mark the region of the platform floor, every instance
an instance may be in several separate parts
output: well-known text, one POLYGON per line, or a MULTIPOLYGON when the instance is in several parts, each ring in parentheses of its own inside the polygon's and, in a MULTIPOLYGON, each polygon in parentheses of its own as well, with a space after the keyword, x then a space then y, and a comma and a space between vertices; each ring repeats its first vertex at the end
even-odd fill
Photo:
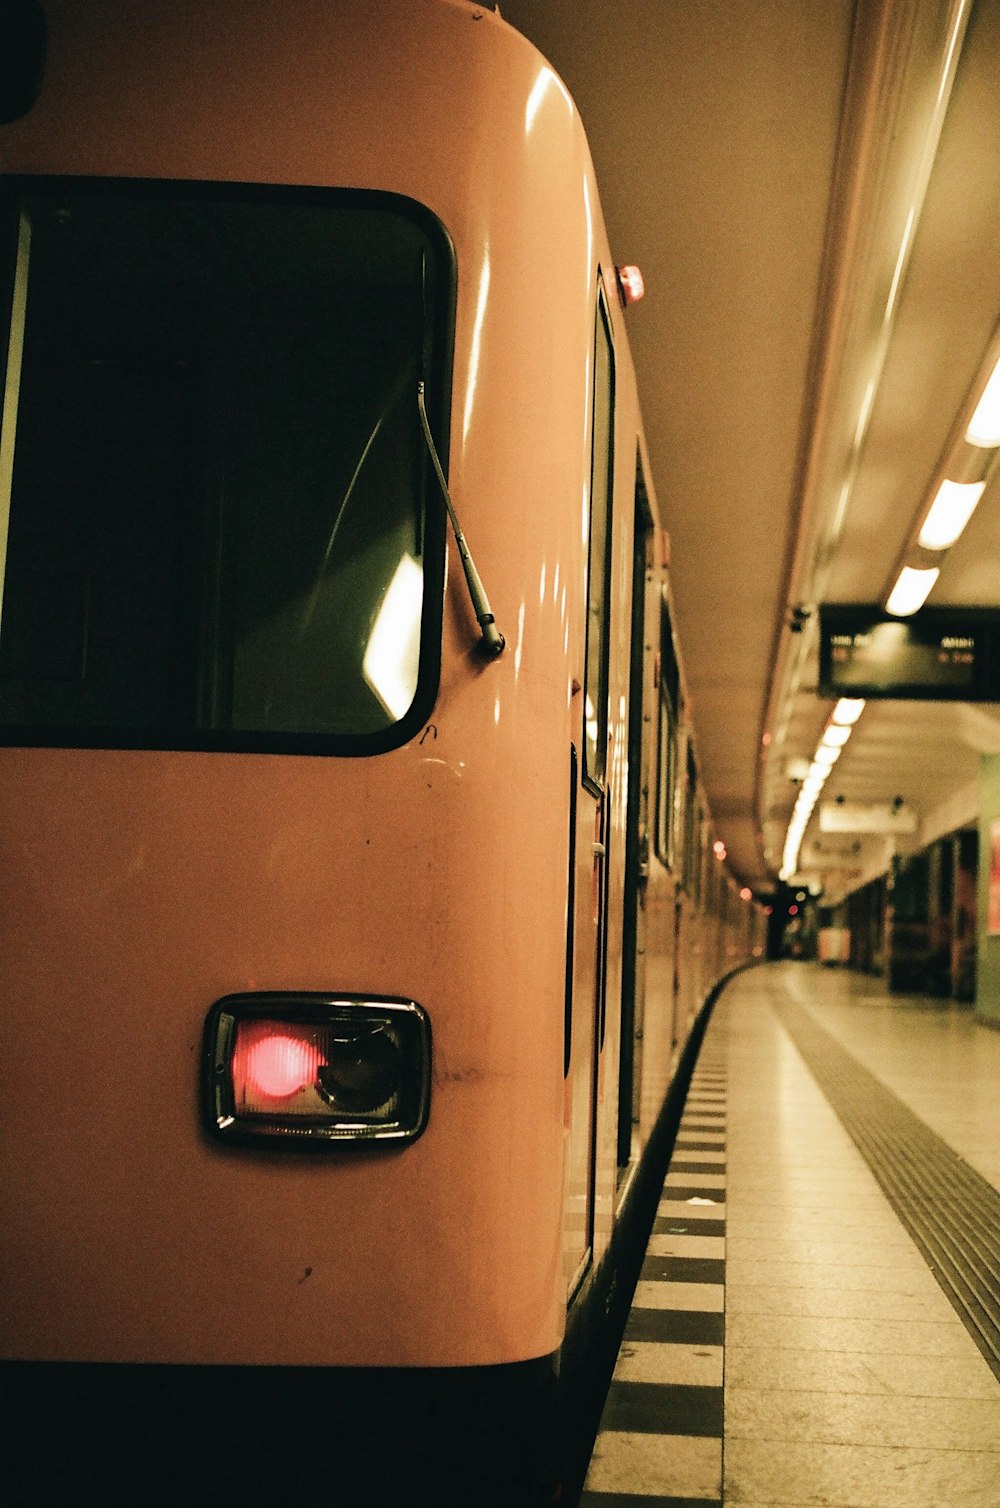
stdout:
POLYGON ((802 962, 753 967, 730 982, 717 1003, 701 1049, 580 1508, 765 1508, 1000 1508, 1000 1034, 978 1023, 971 1009, 917 997, 888 996, 873 977, 802 962))

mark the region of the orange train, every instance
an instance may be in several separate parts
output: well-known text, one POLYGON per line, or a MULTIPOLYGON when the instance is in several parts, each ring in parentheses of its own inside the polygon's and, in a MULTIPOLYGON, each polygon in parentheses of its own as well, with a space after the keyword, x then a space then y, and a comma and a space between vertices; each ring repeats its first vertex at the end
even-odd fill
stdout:
POLYGON ((584 133, 565 87, 534 49, 491 10, 460 0, 238 0, 53 0, 11 7, 22 64, 3 83, 5 385, 0 460, 5 546, 0 644, 3 1356, 48 1385, 72 1362, 118 1371, 245 1368, 485 1370, 530 1362, 558 1370, 565 1335, 608 1294, 620 1228, 691 1029, 717 981, 763 950, 763 919, 714 854, 670 616, 666 549, 649 476, 624 311, 584 133))

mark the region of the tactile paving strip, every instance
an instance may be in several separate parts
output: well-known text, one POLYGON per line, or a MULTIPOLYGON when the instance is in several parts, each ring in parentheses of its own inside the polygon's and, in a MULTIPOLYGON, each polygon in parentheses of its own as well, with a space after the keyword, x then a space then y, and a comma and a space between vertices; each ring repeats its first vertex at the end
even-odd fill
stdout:
POLYGON ((721 1508, 722 1480, 726 1134, 726 1060, 722 1032, 713 1018, 698 1058, 602 1418, 580 1508, 721 1508))
POLYGON ((805 1008, 790 1004, 779 1007, 779 1018, 903 1224, 923 1254, 936 1279, 996 1375, 1000 1379, 1000 1194, 816 1022, 805 1008))

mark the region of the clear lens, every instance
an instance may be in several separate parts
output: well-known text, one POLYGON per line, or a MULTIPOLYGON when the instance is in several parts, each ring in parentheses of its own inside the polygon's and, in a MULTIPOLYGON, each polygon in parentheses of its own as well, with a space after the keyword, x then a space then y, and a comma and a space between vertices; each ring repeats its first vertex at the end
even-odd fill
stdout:
POLYGON ((402 1075, 402 1056, 396 1035, 389 1026, 382 1025, 349 1037, 338 1037, 332 1042, 327 1060, 318 1071, 319 1084, 331 1105, 346 1112, 362 1115, 386 1114, 397 1099, 402 1075))

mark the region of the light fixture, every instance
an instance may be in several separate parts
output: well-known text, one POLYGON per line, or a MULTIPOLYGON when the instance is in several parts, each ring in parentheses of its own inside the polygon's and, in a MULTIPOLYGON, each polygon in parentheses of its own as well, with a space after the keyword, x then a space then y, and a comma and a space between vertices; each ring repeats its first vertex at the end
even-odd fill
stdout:
POLYGON ((863 698, 842 698, 837 702, 832 715, 832 722, 839 726, 854 726, 867 704, 863 698))
POLYGON ((904 565, 886 603, 886 612, 898 617, 909 616, 917 612, 924 603, 940 574, 940 567, 926 568, 916 568, 904 565))
POLYGON ((994 448, 1000 446, 1000 361, 998 361, 988 381, 965 433, 965 439, 970 444, 982 448, 994 448))
POLYGON ((927 550, 943 550, 949 548, 959 538, 977 505, 985 488, 985 480, 963 483, 945 480, 941 484, 930 510, 920 530, 917 543, 927 550))
POLYGON ((786 832, 779 878, 786 881, 796 872, 801 846, 815 806, 833 766, 850 738, 854 727, 865 706, 865 700, 861 698, 841 698, 836 704, 801 785, 786 832))
POLYGON ((412 1142, 427 1124, 431 1087, 431 1028, 426 1012, 414 1001, 394 997, 281 993, 234 994, 215 1002, 206 1022, 202 1080, 206 1123, 212 1134, 233 1144, 334 1147, 345 1142, 412 1142))
POLYGON ((957 418, 917 517, 919 521, 900 557, 898 575, 885 603, 886 611, 897 618, 910 616, 922 607, 938 579, 944 555, 960 537, 991 481, 1000 449, 1000 325, 994 333, 987 356, 957 418))

